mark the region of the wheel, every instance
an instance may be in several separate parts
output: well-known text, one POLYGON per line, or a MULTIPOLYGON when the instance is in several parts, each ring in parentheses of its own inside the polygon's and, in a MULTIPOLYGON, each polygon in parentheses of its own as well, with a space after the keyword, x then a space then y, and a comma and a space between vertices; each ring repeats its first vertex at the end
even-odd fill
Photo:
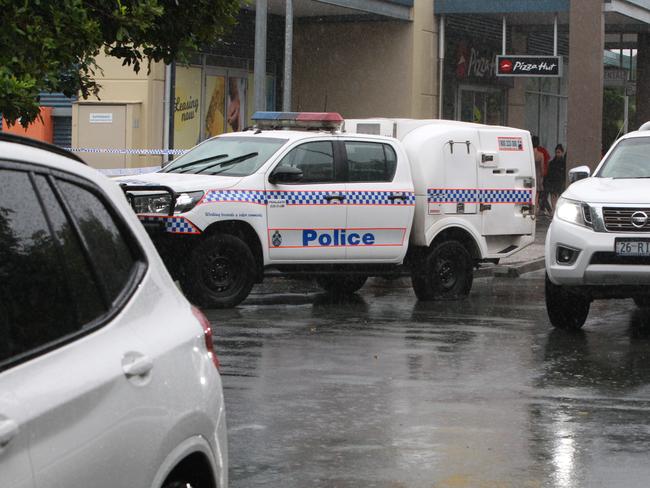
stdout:
POLYGON ((323 290, 332 295, 350 295, 361 289, 367 280, 367 276, 359 275, 323 275, 316 277, 316 282, 323 290))
POLYGON ((546 274, 545 287, 545 298, 547 311, 551 324, 558 329, 573 330, 579 330, 584 324, 588 315, 591 301, 589 297, 569 292, 564 287, 553 284, 546 274))
POLYGON ((650 308, 650 296, 637 296, 639 297, 634 297, 634 301, 638 308, 650 308))
POLYGON ((193 249, 181 285, 183 290, 190 301, 200 306, 208 308, 227 308, 236 306, 247 297, 254 283, 255 260, 249 246, 238 237, 226 234, 219 234, 207 238, 193 249))
POLYGON ((447 240, 433 245, 415 266, 412 273, 412 284, 416 295, 419 300, 446 300, 464 298, 469 294, 473 281, 473 269, 471 256, 467 249, 457 240, 447 240))

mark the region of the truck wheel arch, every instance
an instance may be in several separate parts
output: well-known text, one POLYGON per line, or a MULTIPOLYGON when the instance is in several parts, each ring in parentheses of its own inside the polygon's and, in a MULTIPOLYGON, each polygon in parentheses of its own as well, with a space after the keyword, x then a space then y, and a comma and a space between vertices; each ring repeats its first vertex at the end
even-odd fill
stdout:
POLYGON ((472 258, 476 261, 480 260, 482 256, 481 250, 477 240, 471 232, 465 228, 456 225, 452 225, 441 230, 436 234, 428 246, 431 246, 446 240, 456 240, 465 246, 472 258))
POLYGON ((212 223, 203 232, 203 237, 208 237, 217 234, 226 234, 233 235, 239 238, 249 245, 256 262, 256 282, 261 282, 263 278, 264 268, 264 263, 263 250, 259 235, 255 230, 252 225, 247 222, 239 220, 225 220, 212 223))

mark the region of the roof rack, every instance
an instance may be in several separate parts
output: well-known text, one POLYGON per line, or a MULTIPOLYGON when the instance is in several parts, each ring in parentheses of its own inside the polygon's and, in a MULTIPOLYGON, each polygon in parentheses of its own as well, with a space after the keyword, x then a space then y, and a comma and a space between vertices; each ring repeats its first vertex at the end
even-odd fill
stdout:
POLYGON ((20 144, 52 152, 62 156, 67 157, 85 165, 87 164, 77 155, 58 146, 38 140, 0 131, 0 142, 8 142, 20 144))

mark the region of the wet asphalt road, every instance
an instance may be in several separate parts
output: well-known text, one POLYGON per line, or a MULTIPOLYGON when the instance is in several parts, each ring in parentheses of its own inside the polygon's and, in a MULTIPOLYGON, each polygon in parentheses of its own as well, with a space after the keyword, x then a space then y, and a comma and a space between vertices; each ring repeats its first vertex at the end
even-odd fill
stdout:
POLYGON ((441 487, 650 487, 650 332, 650 313, 637 310, 631 300, 596 302, 583 332, 570 334, 552 330, 545 314, 542 270, 516 279, 477 279, 469 299, 459 302, 418 303, 410 288, 367 286, 346 303, 333 303, 325 295, 313 293, 303 298, 285 294, 257 295, 232 311, 206 311, 215 326, 217 350, 221 359, 228 418, 231 487, 441 487))

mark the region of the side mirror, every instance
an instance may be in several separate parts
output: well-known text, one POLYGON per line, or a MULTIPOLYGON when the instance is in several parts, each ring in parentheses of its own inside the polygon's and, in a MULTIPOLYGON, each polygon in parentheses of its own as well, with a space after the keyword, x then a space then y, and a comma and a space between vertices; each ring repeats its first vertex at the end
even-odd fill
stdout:
POLYGON ((280 166, 275 168, 272 172, 269 177, 269 182, 273 184, 280 183, 293 183, 301 181, 303 177, 303 171, 296 167, 284 166, 280 166))
POLYGON ((581 166, 573 168, 569 171, 569 182, 572 183, 587 178, 591 175, 591 169, 587 166, 581 166))

